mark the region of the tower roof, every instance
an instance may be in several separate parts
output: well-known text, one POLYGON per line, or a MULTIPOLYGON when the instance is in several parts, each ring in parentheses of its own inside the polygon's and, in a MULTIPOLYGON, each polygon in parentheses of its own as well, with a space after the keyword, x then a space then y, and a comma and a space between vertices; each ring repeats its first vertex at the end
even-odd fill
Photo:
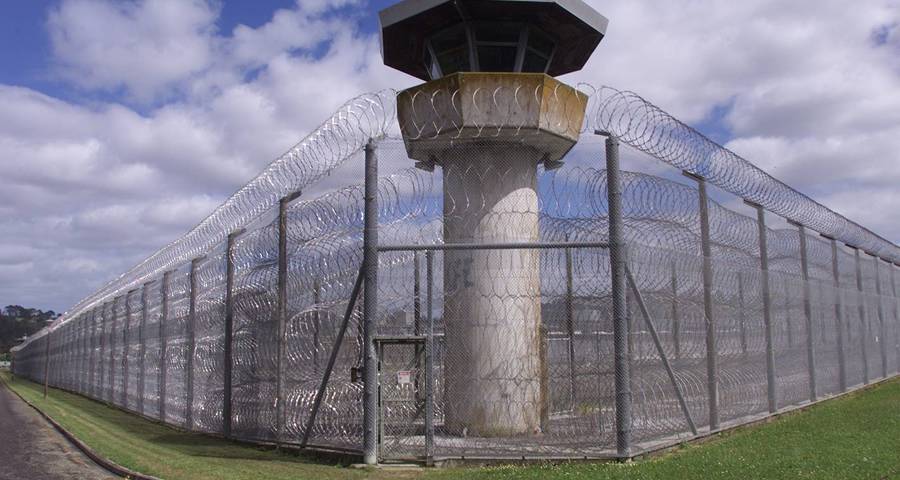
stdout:
POLYGON ((379 12, 382 37, 382 54, 386 65, 422 79, 430 79, 424 60, 426 53, 426 41, 430 36, 459 24, 486 22, 513 22, 527 24, 552 37, 556 47, 545 72, 553 77, 581 69, 605 35, 608 19, 580 0, 404 0, 379 12))

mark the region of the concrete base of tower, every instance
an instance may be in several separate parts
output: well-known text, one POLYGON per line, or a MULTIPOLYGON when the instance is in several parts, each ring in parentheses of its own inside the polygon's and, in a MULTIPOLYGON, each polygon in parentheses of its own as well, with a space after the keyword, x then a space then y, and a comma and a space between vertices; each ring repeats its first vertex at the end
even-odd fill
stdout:
MULTIPOLYGON (((539 251, 531 249, 505 250, 450 250, 444 252, 444 321, 445 333, 444 376, 445 427, 454 434, 489 437, 540 433, 543 400, 545 396, 542 363, 541 313, 539 251)), ((488 142, 459 146, 445 152, 441 159, 444 188, 444 238, 446 243, 483 243, 534 242, 539 240, 539 218, 536 171, 543 154, 535 148, 501 142, 488 142)))
MULTIPOLYGON (((537 189, 537 165, 555 165, 577 142, 583 123, 588 96, 544 74, 463 72, 426 83, 398 93, 398 119, 408 154, 423 169, 442 168, 444 195, 444 242, 449 243, 503 243, 539 241, 539 209, 537 189)), ((445 250, 443 261, 445 342, 443 352, 445 429, 454 434, 487 437, 528 435, 540 432, 547 402, 541 312, 540 251, 532 249, 481 250, 445 250)))

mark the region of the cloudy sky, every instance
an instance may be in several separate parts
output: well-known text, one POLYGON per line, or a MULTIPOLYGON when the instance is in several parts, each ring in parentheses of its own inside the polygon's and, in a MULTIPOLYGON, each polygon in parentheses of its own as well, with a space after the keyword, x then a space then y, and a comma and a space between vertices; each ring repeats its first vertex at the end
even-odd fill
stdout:
MULTIPOLYGON (((418 81, 381 65, 376 13, 394 0, 144 0, 27 0, 0 3, 0 305, 18 304, 61 311, 186 231, 350 98, 365 92, 413 85, 418 81)), ((608 35, 584 70, 563 79, 634 90, 815 199, 895 242, 900 240, 900 10, 900 0, 740 0, 586 0, 611 19, 608 35)))

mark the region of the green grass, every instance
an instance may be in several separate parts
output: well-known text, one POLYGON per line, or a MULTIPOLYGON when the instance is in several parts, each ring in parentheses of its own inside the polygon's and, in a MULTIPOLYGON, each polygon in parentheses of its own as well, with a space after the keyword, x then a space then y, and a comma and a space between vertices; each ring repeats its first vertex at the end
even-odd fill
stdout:
MULTIPOLYGON (((708 443, 683 447, 666 456, 628 464, 574 464, 525 468, 500 467, 465 472, 465 480, 498 479, 583 479, 602 480, 701 479, 705 480, 744 479, 900 479, 900 380, 895 379, 876 387, 817 405, 804 412, 792 414, 765 425, 740 429, 708 443)), ((436 472, 437 477, 454 478, 464 472, 456 471, 436 472)))
MULTIPOLYGON (((523 479, 657 479, 700 478, 704 480, 727 479, 900 479, 900 380, 895 379, 882 385, 813 407, 805 412, 789 415, 766 425, 738 430, 702 445, 686 446, 664 456, 628 464, 576 464, 511 467, 451 469, 401 473, 386 471, 369 472, 311 462, 301 457, 176 431, 76 395, 54 390, 46 401, 42 398, 40 385, 18 379, 9 385, 43 410, 101 454, 126 467, 170 480, 187 479, 290 479, 421 478, 432 479, 462 478, 466 480, 523 479)), ((9 381, 9 373, 0 372, 0 380, 9 381)))
POLYGON ((201 435, 184 433, 104 405, 80 396, 53 389, 47 399, 43 398, 41 385, 29 381, 18 379, 10 381, 9 372, 0 372, 0 379, 29 401, 37 406, 98 453, 129 469, 169 480, 192 479, 204 480, 223 479, 349 479, 366 477, 365 471, 311 462, 302 457, 268 449, 251 447, 201 435))

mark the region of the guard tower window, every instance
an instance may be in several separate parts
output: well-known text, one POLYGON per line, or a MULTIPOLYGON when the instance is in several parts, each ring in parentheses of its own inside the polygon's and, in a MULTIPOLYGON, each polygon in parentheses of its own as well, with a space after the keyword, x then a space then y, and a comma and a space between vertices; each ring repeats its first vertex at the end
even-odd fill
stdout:
POLYGON ((527 45, 523 61, 521 72, 546 72, 553 55, 555 48, 554 42, 541 32, 534 28, 529 28, 527 34, 527 45))
POLYGON ((508 72, 519 71, 517 64, 518 51, 521 49, 523 26, 518 24, 481 23, 475 27, 475 36, 477 47, 478 66, 480 71, 495 72, 508 72))
POLYGON ((499 22, 478 22, 457 25, 442 31, 429 38, 426 44, 424 63, 430 79, 435 79, 461 71, 546 73, 555 49, 555 43, 546 34, 531 26, 521 23, 499 22))
POLYGON ((434 35, 428 42, 430 51, 427 55, 426 62, 431 61, 427 66, 430 74, 439 73, 439 77, 462 71, 470 71, 470 48, 467 31, 464 25, 458 25, 434 35))

